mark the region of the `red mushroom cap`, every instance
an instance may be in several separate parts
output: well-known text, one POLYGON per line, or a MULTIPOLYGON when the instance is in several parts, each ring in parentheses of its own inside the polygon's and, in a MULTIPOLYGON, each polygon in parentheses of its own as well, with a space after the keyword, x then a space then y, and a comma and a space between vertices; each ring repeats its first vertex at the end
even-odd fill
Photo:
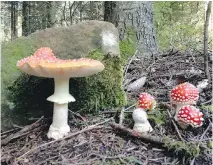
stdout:
POLYGON ((153 110, 156 106, 156 102, 154 98, 154 97, 147 93, 141 93, 139 97, 139 99, 138 103, 139 107, 145 110, 153 110))
POLYGON ((185 124, 190 125, 194 127, 198 127, 202 126, 204 118, 203 120, 203 114, 200 110, 193 106, 189 105, 184 105, 186 106, 181 107, 178 112, 177 117, 177 121, 179 122, 183 122, 185 124))
POLYGON ((180 84, 174 88, 172 89, 170 94, 172 103, 177 104, 195 104, 197 101, 199 97, 199 90, 193 85, 187 82, 180 84))
POLYGON ((87 58, 83 58, 70 60, 64 60, 60 59, 55 56, 54 55, 51 49, 47 47, 42 47, 35 52, 34 55, 30 56, 18 61, 17 63, 17 67, 22 71, 28 74, 37 76, 42 77, 47 77, 51 78, 58 77, 83 77, 92 75, 97 73, 103 70, 104 69, 104 65, 99 61, 87 58))

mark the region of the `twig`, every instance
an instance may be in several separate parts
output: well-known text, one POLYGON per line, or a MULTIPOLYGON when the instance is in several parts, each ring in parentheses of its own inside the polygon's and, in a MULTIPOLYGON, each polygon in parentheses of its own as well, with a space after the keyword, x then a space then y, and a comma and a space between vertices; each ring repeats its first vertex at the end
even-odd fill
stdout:
POLYGON ((212 102, 212 99, 209 100, 205 102, 201 103, 201 105, 204 105, 212 102))
POLYGON ((65 139, 70 138, 77 135, 87 131, 92 131, 90 130, 97 128, 95 129, 99 128, 101 128, 96 126, 101 125, 108 122, 114 118, 112 117, 102 122, 92 125, 89 126, 79 131, 72 133, 67 136, 66 136, 63 138, 51 141, 38 146, 32 149, 31 149, 16 159, 19 159, 34 151, 35 150, 48 145, 54 143, 65 139))
MULTIPOLYGON (((173 125, 174 126, 180 140, 182 140, 184 143, 185 141, 182 137, 176 124, 173 120, 174 119, 171 120, 173 125)), ((170 118, 172 118, 172 116, 167 108, 167 113, 168 113, 170 118)))
MULTIPOLYGON (((110 114, 117 113, 117 111, 104 111, 106 112, 101 112, 101 114, 109 114, 112 113, 110 114)), ((131 110, 129 111, 123 111, 123 113, 132 113, 134 111, 131 110)))
MULTIPOLYGON (((168 108, 170 108, 169 103, 168 105, 165 101, 164 103, 161 103, 157 104, 157 107, 170 109, 168 108)), ((122 112, 127 113, 131 113, 134 111, 132 110, 128 110, 135 106, 137 105, 135 104, 134 104, 130 106, 123 110, 125 111, 122 112)), ((101 114, 108 114, 113 113, 117 113, 117 111, 103 111, 105 112, 101 112, 101 114)))
MULTIPOLYGON (((201 136, 201 137, 198 142, 197 146, 199 149, 200 144, 202 141, 205 134, 206 134, 209 129, 211 125, 210 123, 208 126, 201 136)), ((191 162, 190 165, 194 165, 194 164, 196 157, 194 157, 191 162)))
POLYGON ((17 124, 13 124, 13 127, 21 129, 25 128, 24 127, 16 125, 17 124))
POLYGON ((68 111, 70 112, 79 118, 84 121, 86 121, 86 118, 85 118, 78 113, 74 112, 70 110, 68 111))
POLYGON ((25 126, 24 128, 14 134, 9 135, 9 136, 1 141, 1 144, 4 145, 8 144, 9 142, 20 137, 24 134, 25 135, 29 133, 28 131, 32 129, 33 129, 38 126, 38 123, 43 119, 43 115, 41 118, 32 124, 30 125, 25 126))
POLYGON ((1 133, 1 136, 3 136, 3 135, 11 133, 11 132, 19 130, 21 128, 16 128, 9 130, 1 133))
POLYGON ((131 63, 133 59, 136 55, 138 51, 137 49, 132 57, 131 57, 130 61, 129 61, 127 66, 124 72, 124 77, 126 77, 127 72, 131 63))
POLYGON ((122 107, 119 118, 119 124, 122 125, 123 123, 124 118, 125 120, 124 114, 124 110, 126 110, 122 107))
POLYGON ((109 123, 110 126, 114 129, 116 129, 129 134, 130 135, 134 137, 136 137, 140 139, 148 141, 154 143, 163 145, 164 144, 163 139, 159 137, 153 136, 142 134, 132 130, 132 129, 127 128, 119 124, 115 123, 109 123))

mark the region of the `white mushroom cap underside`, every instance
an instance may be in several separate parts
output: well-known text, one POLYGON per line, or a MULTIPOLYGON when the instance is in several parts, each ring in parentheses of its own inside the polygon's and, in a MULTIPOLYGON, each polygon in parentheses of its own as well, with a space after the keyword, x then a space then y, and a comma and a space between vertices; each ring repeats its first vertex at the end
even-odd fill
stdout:
POLYGON ((46 77, 50 78, 59 77, 84 77, 96 74, 104 69, 104 65, 101 64, 101 63, 98 65, 92 65, 94 66, 88 65, 83 65, 73 66, 71 65, 66 67, 60 66, 62 67, 51 67, 40 65, 33 67, 30 64, 26 63, 19 67, 19 68, 21 71, 26 73, 32 75, 40 77, 46 77))

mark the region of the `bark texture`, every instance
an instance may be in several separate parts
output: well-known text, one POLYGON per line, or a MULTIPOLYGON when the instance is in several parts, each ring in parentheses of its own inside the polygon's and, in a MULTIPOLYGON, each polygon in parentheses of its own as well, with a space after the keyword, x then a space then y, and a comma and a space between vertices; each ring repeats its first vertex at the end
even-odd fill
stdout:
POLYGON ((212 1, 208 2, 207 10, 206 11, 206 15, 204 27, 204 52, 205 66, 204 64, 205 68, 205 72, 206 78, 210 81, 211 79, 209 71, 208 60, 208 30, 210 18, 211 10, 212 1))
POLYGON ((27 36, 28 35, 30 31, 29 22, 29 9, 30 5, 29 7, 29 2, 25 1, 23 1, 22 6, 22 34, 23 36, 27 36))
POLYGON ((105 2, 105 13, 104 17, 105 21, 107 21, 111 22, 118 28, 120 40, 124 40, 124 39, 128 38, 128 31, 135 32, 135 33, 137 40, 137 44, 139 52, 139 55, 143 57, 146 56, 150 56, 153 54, 157 54, 158 50, 158 45, 156 42, 156 38, 154 26, 154 12, 152 6, 152 2, 148 1, 127 1, 125 2, 105 2))
POLYGON ((17 35, 17 30, 16 26, 17 26, 18 15, 17 10, 18 2, 14 1, 9 2, 11 3, 11 40, 13 40, 17 38, 18 34, 17 35))

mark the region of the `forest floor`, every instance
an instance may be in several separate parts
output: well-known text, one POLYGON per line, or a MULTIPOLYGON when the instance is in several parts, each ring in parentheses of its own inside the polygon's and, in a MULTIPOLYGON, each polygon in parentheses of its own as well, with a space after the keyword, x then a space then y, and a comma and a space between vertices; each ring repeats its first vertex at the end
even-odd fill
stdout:
MULTIPOLYGON (((182 53, 172 50, 154 59, 145 59, 141 60, 134 57, 131 58, 125 68, 124 83, 128 98, 131 101, 125 110, 125 117, 121 130, 117 124, 113 127, 115 111, 111 110, 101 112, 95 116, 94 115, 82 116, 78 113, 69 111, 69 124, 71 128, 71 133, 63 139, 54 141, 47 139, 46 134, 51 123, 51 119, 42 118, 30 125, 23 127, 15 126, 14 129, 1 133, 2 144, 1 151, 1 161, 2 165, 12 164, 16 165, 20 164, 27 165, 54 164, 59 165, 118 165, 122 164, 131 165, 188 165, 208 165, 212 164, 212 107, 211 103, 212 97, 212 81, 208 85, 201 93, 197 105, 204 114, 204 124, 198 128, 192 128, 190 127, 185 130, 180 129, 170 116, 169 91, 175 86, 181 82, 187 81, 196 85, 205 78, 203 70, 204 66, 204 61, 201 54, 182 53), (132 128, 133 124, 131 117, 131 112, 134 108, 138 97, 141 92, 147 92, 153 95, 158 103, 156 110, 148 112, 149 119, 154 131, 148 135, 137 134, 126 128, 132 128), (129 90, 128 86, 134 81, 144 76, 148 77, 142 88, 135 90, 133 89, 129 90), (165 140, 165 137, 172 139, 172 141, 165 140)), ((212 71, 210 67, 211 76, 212 71)))

